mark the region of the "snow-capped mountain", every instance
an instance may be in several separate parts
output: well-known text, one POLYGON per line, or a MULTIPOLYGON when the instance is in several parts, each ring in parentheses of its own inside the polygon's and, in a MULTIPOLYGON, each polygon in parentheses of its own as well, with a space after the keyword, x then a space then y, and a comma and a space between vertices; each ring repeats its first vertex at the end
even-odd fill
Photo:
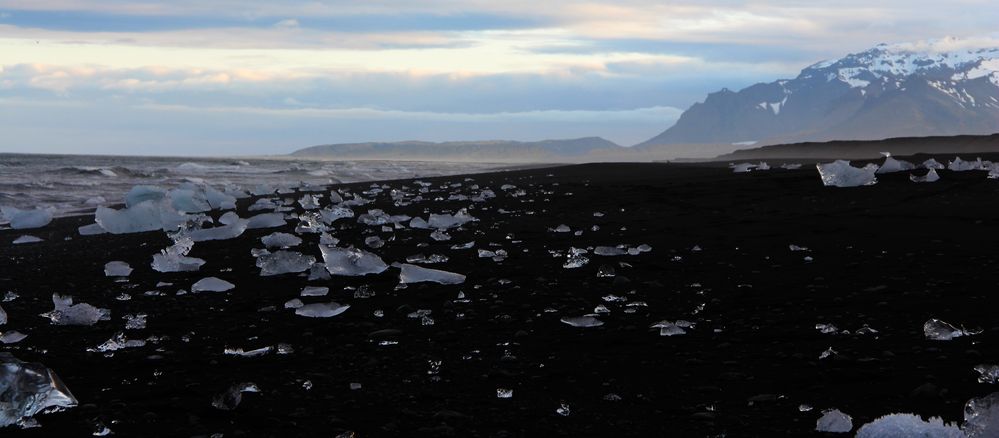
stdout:
POLYGON ((973 47, 972 41, 949 38, 922 43, 882 45, 832 61, 824 61, 805 68, 795 79, 756 84, 737 92, 726 89, 709 95, 703 103, 696 103, 682 115, 675 125, 642 145, 706 143, 741 145, 770 144, 789 142, 887 138, 936 135, 987 134, 999 132, 999 44, 973 47))

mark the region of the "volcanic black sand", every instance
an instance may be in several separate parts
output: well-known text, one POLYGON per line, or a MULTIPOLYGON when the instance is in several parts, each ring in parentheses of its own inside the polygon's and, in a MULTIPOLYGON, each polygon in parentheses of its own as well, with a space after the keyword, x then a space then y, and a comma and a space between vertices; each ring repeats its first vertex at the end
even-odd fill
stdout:
MULTIPOLYGON (((2 304, 11 319, 2 329, 25 332, 27 339, 3 348, 22 360, 41 362, 55 371, 81 403, 77 408, 37 417, 41 429, 3 429, 3 436, 88 436, 101 421, 119 436, 333 436, 352 431, 358 436, 762 436, 811 435, 823 410, 836 408, 852 416, 856 427, 888 413, 909 412, 959 422, 966 400, 998 390, 977 380, 974 365, 999 362, 999 301, 996 238, 999 227, 999 181, 986 179, 984 172, 940 172, 941 182, 912 184, 905 173, 881 176, 877 185, 857 188, 824 188, 814 167, 733 174, 728 168, 685 164, 599 164, 427 179, 433 186, 422 202, 396 208, 385 190, 372 204, 353 208, 359 214, 371 208, 418 217, 465 208, 480 220, 450 231, 451 241, 432 241, 429 230, 400 229, 388 233, 347 218, 333 224, 341 244, 368 249, 391 263, 419 253, 447 255, 449 262, 422 266, 467 274, 464 285, 415 284, 397 291, 398 268, 376 275, 309 282, 296 274, 261 278, 250 253, 264 235, 295 228, 252 230, 234 240, 197 243, 190 255, 208 260, 199 272, 162 274, 150 269, 151 255, 172 243, 163 232, 81 237, 75 230, 93 217, 60 218, 43 230, 0 230, 0 292, 13 291, 21 297, 2 304), (54 326, 38 314, 51 310, 53 292, 111 310, 113 319, 90 326, 54 326), (303 298, 303 302, 336 301, 352 307, 333 318, 304 318, 282 306, 308 284, 330 286, 328 298, 303 298), (124 314, 148 313, 146 330, 125 330, 129 339, 155 338, 145 346, 106 354, 86 352, 124 329, 124 314), (926 340, 922 325, 931 318, 985 330, 982 334, 948 341, 926 340), (233 412, 214 409, 213 396, 240 382, 255 382, 261 393, 247 393, 233 412), (211 275, 236 284, 228 293, 174 294, 211 275), (601 327, 575 328, 559 319, 587 314, 603 303, 610 309, 601 327), (295 352, 248 358, 223 354, 225 347, 250 349, 289 343, 295 352), (593 255, 591 247, 650 244, 652 252, 608 257, 593 255), (665 337, 649 325, 665 319, 695 322, 685 335, 665 337), (104 276, 103 265, 121 259, 136 268, 126 283, 104 276), (474 184, 497 192, 488 202, 446 201, 451 193, 475 194, 474 184), (586 266, 566 270, 564 254, 573 247, 591 249, 586 266), (476 249, 507 250, 505 261, 477 257, 476 249), (406 316, 419 309, 432 310, 433 326, 406 316), (365 248, 364 238, 376 234, 388 241, 382 249, 365 248), (23 233, 45 238, 44 243, 11 245, 23 233), (831 323, 851 334, 822 334, 817 323, 831 323), (354 299, 354 288, 366 285, 376 296, 354 299), (647 307, 602 300, 612 293, 647 307), (597 277, 602 265, 613 266, 617 277, 597 277), (513 389, 513 398, 497 399, 497 388, 513 389), (475 249, 453 250, 451 245, 475 241, 475 249), (852 334, 866 324, 878 334, 852 334), (565 234, 551 231, 563 223, 573 230, 565 234), (567 417, 555 412, 564 402, 570 408, 567 417), (831 346, 838 354, 818 359, 831 346)), ((317 234, 296 249, 320 259, 317 234)), ((386 182, 390 188, 419 188, 410 180, 386 182)), ((370 187, 366 183, 341 186, 360 193, 370 187)))

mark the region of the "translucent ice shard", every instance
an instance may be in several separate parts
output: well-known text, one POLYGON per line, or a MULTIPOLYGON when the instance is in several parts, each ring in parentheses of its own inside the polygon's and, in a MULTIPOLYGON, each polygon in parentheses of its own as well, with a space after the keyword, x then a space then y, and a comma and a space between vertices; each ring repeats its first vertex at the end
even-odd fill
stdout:
POLYGON ((39 228, 49 224, 52 220, 53 216, 53 212, 51 209, 43 208, 32 210, 23 210, 12 207, 0 207, 0 217, 10 223, 11 228, 16 229, 28 229, 39 228))
POLYGON ((910 180, 913 182, 934 182, 939 180, 940 178, 936 170, 931 168, 926 175, 922 176, 913 175, 915 174, 910 175, 910 180))
POLYGON ((43 317, 49 318, 54 325, 80 325, 87 326, 92 325, 102 320, 110 320, 110 310, 96 307, 89 304, 83 303, 73 304, 73 298, 68 296, 53 294, 52 299, 54 306, 52 311, 42 314, 43 317))
POLYGON ((824 411, 823 415, 816 421, 816 431, 820 432, 841 433, 848 433, 853 429, 852 418, 848 415, 836 409, 824 411))
POLYGON ((589 262, 588 258, 582 255, 586 253, 586 250, 583 249, 571 248, 568 256, 565 263, 563 264, 563 268, 570 269, 580 268, 585 265, 589 262))
POLYGON ((984 397, 969 400, 965 405, 963 431, 970 438, 990 438, 999 436, 999 391, 984 397))
POLYGON ((980 158, 973 162, 965 161, 959 157, 955 157, 953 161, 948 161, 947 169, 953 171, 959 171, 982 170, 983 164, 980 158))
POLYGON ((729 166, 733 171, 733 173, 745 173, 751 171, 758 166, 751 163, 740 163, 738 164, 733 164, 729 166))
POLYGON ((377 274, 385 271, 388 267, 381 258, 376 255, 369 252, 353 248, 346 248, 331 247, 320 245, 321 252, 327 269, 331 275, 354 276, 358 276, 370 274, 377 274))
POLYGON ((128 339, 124 333, 125 332, 117 332, 114 336, 98 346, 87 350, 93 352, 102 352, 106 353, 128 348, 136 348, 146 346, 146 341, 139 339, 128 339))
POLYGON ((0 343, 7 344, 11 344, 19 342, 27 337, 27 335, 17 331, 11 331, 3 332, 0 336, 0 343))
POLYGON ((399 279, 401 283, 434 282, 447 285, 452 284, 460 284, 464 282, 466 277, 465 275, 440 270, 425 268, 410 264, 402 264, 399 279))
POLYGON ((104 271, 106 276, 111 277, 126 277, 130 275, 133 270, 128 263, 121 261, 112 261, 105 264, 104 271))
POLYGON ((180 236, 176 236, 175 244, 161 251, 162 252, 153 256, 152 268, 159 272, 187 272, 198 271, 205 262, 203 259, 187 257, 188 252, 192 249, 194 242, 188 237, 180 236))
POLYGON ((249 221, 237 218, 226 225, 194 230, 187 234, 194 242, 199 242, 217 240, 226 240, 233 239, 242 235, 244 231, 248 229, 249 221))
POLYGON ((574 327, 579 327, 583 328, 588 327, 595 327, 602 326, 603 322, 596 318, 592 316, 587 316, 583 316, 569 317, 565 317, 561 318, 561 322, 574 327))
POLYGON ((911 170, 915 168, 914 164, 906 161, 894 159, 889 153, 882 153, 885 157, 885 161, 876 172, 878 174, 892 173, 897 172, 911 170))
POLYGON ((29 235, 23 235, 14 240, 12 243, 16 245, 32 243, 36 243, 44 241, 44 240, 35 236, 29 235))
POLYGON ((146 328, 147 314, 141 313, 136 314, 128 314, 124 317, 126 321, 125 330, 140 330, 146 328))
POLYGON ((108 232, 96 223, 91 224, 79 227, 78 230, 81 236, 86 236, 104 234, 108 232))
POLYGON ((602 256, 610 256, 627 255, 628 251, 624 248, 604 246, 598 246, 594 248, 594 254, 602 256))
POLYGON ((247 220, 246 229, 253 229, 270 228, 283 226, 287 223, 282 213, 263 213, 251 217, 247 220))
POLYGON ((986 365, 982 364, 974 367, 974 370, 979 373, 978 381, 981 383, 988 383, 993 384, 999 382, 999 365, 986 365))
POLYGON ((208 277, 200 280, 191 286, 191 292, 195 293, 204 292, 223 292, 235 288, 235 285, 224 280, 214 277, 208 277))
POLYGON ((468 222, 477 221, 478 219, 468 214, 466 209, 462 209, 453 215, 447 214, 430 214, 427 223, 429 227, 443 230, 461 226, 468 222))
POLYGON ((496 390, 496 394, 497 398, 504 399, 508 399, 513 397, 513 391, 512 389, 502 388, 497 388, 496 390))
POLYGON ((101 206, 97 208, 95 215, 95 221, 105 230, 113 234, 122 234, 144 232, 156 230, 163 228, 163 222, 159 204, 152 201, 147 201, 121 210, 117 210, 101 206))
POLYGON ((302 243, 302 239, 292 234, 276 232, 261 238, 262 243, 269 248, 287 248, 297 246, 302 243))
POLYGON ((971 331, 964 329, 960 329, 946 322, 936 319, 929 319, 924 325, 924 334, 927 339, 940 341, 951 340, 958 337, 977 334, 977 331, 971 331))
POLYGON ((851 166, 849 161, 837 160, 831 163, 817 164, 816 166, 820 175, 822 182, 825 186, 846 187, 855 187, 875 184, 877 181, 875 174, 876 168, 864 167, 866 168, 858 168, 851 166))
POLYGON ((212 401, 212 406, 221 410, 234 410, 241 402, 243 392, 257 393, 260 392, 259 386, 251 382, 243 382, 232 386, 225 391, 215 396, 212 401))
POLYGON ((922 167, 929 169, 941 170, 946 168, 945 166, 934 159, 930 158, 922 163, 922 167))
POLYGON ((344 305, 334 302, 330 302, 326 303, 316 303, 306 304, 300 307, 295 310, 296 315, 315 318, 326 318, 338 315, 344 312, 351 307, 348 305, 344 305))
POLYGON ((166 190, 159 187, 148 185, 139 185, 132 187, 125 197, 125 203, 126 207, 131 207, 147 201, 152 201, 157 202, 163 199, 166 195, 166 190))
POLYGON ((0 428, 17 424, 51 408, 68 408, 75 407, 78 402, 69 390, 52 370, 38 363, 25 362, 21 361, 9 353, 0 353, 0 428))
POLYGON ((883 416, 859 428, 856 435, 857 438, 908 438, 912 437, 953 438, 967 438, 966 434, 955 425, 944 423, 942 419, 934 417, 925 422, 921 417, 911 414, 892 414, 883 416))
POLYGON ((260 276, 269 276, 282 274, 303 272, 310 269, 316 261, 315 257, 306 255, 293 251, 280 250, 270 254, 262 255, 256 259, 256 263, 257 267, 261 268, 260 276))
POLYGON ((329 292, 329 287, 323 287, 307 286, 300 292, 300 296, 307 297, 322 296, 326 296, 329 292))
POLYGON ((230 355, 249 358, 263 356, 269 354, 276 349, 272 346, 263 347, 251 350, 245 350, 242 348, 225 348, 223 352, 226 355, 230 355))
POLYGON ((8 316, 5 310, 1 307, 0 308, 0 325, 2 325, 6 324, 8 320, 8 316))

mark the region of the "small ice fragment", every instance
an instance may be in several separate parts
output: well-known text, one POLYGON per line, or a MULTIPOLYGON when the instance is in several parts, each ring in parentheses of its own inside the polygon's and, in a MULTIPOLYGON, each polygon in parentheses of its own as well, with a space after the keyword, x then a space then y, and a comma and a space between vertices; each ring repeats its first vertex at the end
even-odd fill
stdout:
POLYGON ((225 391, 215 396, 212 401, 212 406, 218 409, 230 411, 235 409, 241 402, 243 393, 245 392, 258 393, 260 390, 257 385, 251 382, 245 382, 231 386, 225 391))
POLYGON ((152 231, 163 228, 160 205, 153 201, 144 201, 121 210, 117 210, 101 206, 98 207, 95 213, 95 222, 105 230, 113 234, 123 234, 152 231))
POLYGON ((852 418, 837 409, 833 409, 824 411, 823 416, 818 419, 816 423, 816 431, 820 432, 841 433, 848 433, 853 429, 852 418))
POLYGON ((78 231, 81 236, 86 236, 104 234, 108 232, 96 223, 92 224, 86 225, 78 227, 78 231))
POLYGON ((496 397, 500 399, 509 399, 513 397, 513 391, 512 389, 502 388, 497 388, 496 391, 496 397))
POLYGON ((978 331, 971 331, 964 329, 959 329, 949 323, 936 319, 929 319, 924 325, 924 334, 927 339, 941 341, 951 340, 958 337, 972 335, 978 333, 978 331))
POLYGON ((800 404, 798 408, 799 412, 809 412, 814 409, 813 408, 811 405, 806 404, 800 404))
POLYGON ((910 180, 917 183, 924 182, 937 182, 940 178, 935 169, 930 169, 926 175, 922 176, 910 175, 910 180))
POLYGON ((3 332, 0 336, 0 343, 7 344, 11 344, 19 342, 27 337, 27 335, 17 331, 11 331, 3 332))
POLYGON ((273 253, 259 256, 256 261, 256 266, 261 268, 260 276, 270 276, 291 273, 297 273, 309 270, 316 261, 315 257, 306 255, 293 251, 280 250, 273 253))
POLYGON ((284 308, 289 309, 297 309, 305 305, 304 304, 299 298, 294 298, 284 303, 284 308))
POLYGON ((568 269, 572 269, 579 268, 585 265, 589 262, 589 259, 584 256, 580 254, 573 254, 568 257, 566 261, 563 265, 563 268, 568 269))
POLYGON ((922 167, 928 169, 941 170, 946 168, 945 166, 934 159, 930 158, 922 163, 922 167))
POLYGON ((12 244, 18 245, 19 244, 35 243, 44 241, 44 239, 39 238, 35 236, 29 235, 22 235, 13 241, 12 244))
POLYGON ((911 170, 915 168, 914 164, 906 161, 898 160, 890 156, 890 153, 884 152, 885 159, 884 163, 880 166, 876 172, 877 174, 881 174, 897 172, 911 170))
POLYGON ((995 384, 999 379, 999 365, 988 365, 982 364, 974 367, 974 370, 979 373, 978 383, 984 383, 995 384))
POLYGON ((435 231, 431 233, 430 237, 436 241, 447 241, 451 239, 450 235, 440 230, 435 230, 435 231))
POLYGON ((175 244, 162 250, 159 254, 154 254, 151 266, 154 270, 164 273, 171 272, 189 272, 198 271, 205 262, 205 260, 186 256, 193 247, 194 243, 189 237, 175 236, 175 244))
POLYGON ((5 310, 0 305, 0 325, 4 325, 6 324, 8 320, 8 316, 5 310))
POLYGON ((128 314, 124 316, 126 321, 125 330, 137 330, 146 328, 147 320, 147 314, 141 313, 137 314, 128 314))
POLYGON ((49 318, 54 325, 73 325, 90 326, 102 320, 110 320, 110 309, 98 308, 89 304, 83 303, 73 304, 73 297, 66 295, 53 294, 52 299, 55 308, 52 311, 42 314, 43 317, 49 318))
POLYGON ((193 230, 187 234, 193 242, 198 242, 218 240, 226 240, 233 239, 242 235, 247 228, 248 221, 242 219, 238 219, 227 225, 193 230))
POLYGON ((571 412, 570 407, 567 403, 563 402, 561 402, 559 407, 556 409, 556 413, 561 416, 569 416, 571 412))
POLYGON ((295 313, 300 316, 316 318, 327 318, 339 315, 351 307, 348 305, 344 305, 334 302, 330 302, 328 303, 317 303, 307 304, 296 309, 295 313))
POLYGON ((981 398, 973 398, 966 403, 964 410, 964 420, 963 431, 970 438, 982 438, 999 436, 999 392, 996 392, 981 398))
POLYGON ((383 247, 385 243, 379 236, 370 236, 365 239, 365 243, 369 248, 377 249, 383 247))
POLYGON ((468 214, 466 209, 462 209, 453 215, 447 214, 430 214, 427 224, 430 228, 434 228, 441 230, 453 228, 461 226, 469 222, 478 221, 478 219, 468 214))
POLYGON ((803 251, 808 251, 810 250, 806 247, 799 246, 794 244, 790 244, 789 247, 790 251, 794 252, 803 251))
POLYGON ((246 229, 253 229, 270 228, 283 226, 287 223, 282 213, 264 213, 249 218, 246 223, 246 229))
POLYGON ((840 330, 834 324, 830 324, 819 323, 815 325, 815 329, 824 334, 835 334, 840 330))
POLYGON ((732 169, 733 173, 746 173, 751 171, 758 166, 751 163, 740 163, 738 164, 731 164, 729 167, 732 169))
POLYGON ((604 246, 598 246, 594 248, 593 253, 597 255, 604 256, 616 256, 629 254, 627 250, 623 248, 604 246))
POLYGON ((357 382, 351 382, 349 385, 349 389, 353 391, 356 391, 362 389, 362 384, 357 382))
POLYGON ((8 353, 0 353, 0 428, 17 424, 31 419, 34 415, 61 408, 71 408, 77 406, 78 402, 69 390, 52 370, 39 363, 24 362, 8 353))
POLYGON ((911 414, 889 414, 881 417, 860 427, 856 433, 856 438, 900 438, 921 437, 944 438, 965 438, 969 437, 960 428, 952 424, 945 424, 941 418, 933 417, 925 422, 921 417, 911 414))
POLYGON ((43 227, 47 225, 52 221, 53 215, 52 209, 46 208, 40 208, 32 210, 23 210, 12 207, 0 207, 0 218, 8 221, 12 229, 30 229, 43 227))
POLYGON ((264 245, 269 248, 279 248, 283 249, 300 245, 302 243, 302 239, 294 235, 286 233, 276 232, 269 235, 262 237, 261 240, 264 245))
POLYGON ((134 348, 141 347, 146 345, 146 340, 140 340, 128 339, 123 332, 118 332, 111 338, 95 348, 88 348, 87 351, 96 352, 112 352, 126 348, 134 348))
POLYGON ((564 224, 561 224, 553 230, 554 232, 561 233, 567 233, 571 231, 570 227, 564 224))
POLYGON ((224 292, 233 289, 235 285, 224 280, 214 277, 208 277, 200 280, 191 287, 191 293, 208 292, 224 292))
POLYGON ((321 287, 307 286, 301 291, 300 296, 306 297, 325 296, 329 293, 329 287, 321 287))
POLYGON ((346 248, 331 247, 320 245, 321 252, 327 269, 331 275, 354 276, 358 276, 370 274, 377 274, 385 271, 388 267, 381 258, 376 255, 369 252, 353 248, 344 249, 346 248))
POLYGON ((820 175, 822 182, 825 186, 846 187, 853 187, 871 185, 876 184, 875 168, 860 168, 852 167, 849 161, 837 160, 831 163, 817 164, 816 166, 820 175))
POLYGON ((828 358, 839 354, 831 347, 829 347, 818 356, 820 360, 828 358))
POLYGON ((106 277, 126 277, 130 275, 133 270, 128 263, 121 261, 112 261, 105 264, 104 270, 106 277))
POLYGON ((266 355, 274 351, 274 346, 266 346, 263 347, 247 351, 241 348, 234 348, 226 347, 223 352, 225 355, 229 355, 249 358, 253 357, 257 357, 266 355))
POLYGON ((785 163, 780 166, 783 169, 790 170, 794 170, 798 169, 802 167, 802 164, 798 163, 785 163))
POLYGON ((408 264, 402 264, 399 279, 401 283, 434 282, 447 285, 454 284, 462 284, 465 280, 466 276, 461 274, 440 270, 425 268, 416 265, 408 264))
POLYGON ((603 322, 596 318, 592 316, 587 316, 583 316, 569 317, 565 317, 561 318, 561 322, 574 327, 586 328, 587 327, 595 327, 602 326, 603 322))
POLYGON ((982 169, 983 164, 980 158, 973 162, 965 161, 959 157, 955 157, 953 161, 948 161, 947 169, 956 172, 963 171, 978 170, 982 169))

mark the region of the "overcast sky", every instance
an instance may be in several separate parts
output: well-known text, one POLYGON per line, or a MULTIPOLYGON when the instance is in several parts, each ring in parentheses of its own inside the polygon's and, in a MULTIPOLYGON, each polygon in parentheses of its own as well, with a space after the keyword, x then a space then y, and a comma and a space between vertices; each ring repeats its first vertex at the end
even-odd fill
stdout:
POLYGON ((897 43, 937 38, 994 36, 999 4, 996 0, 783 1, 693 0, 598 0, 594 1, 498 0, 281 0, 0 0, 0 152, 211 155, 277 154, 316 144, 368 141, 513 139, 518 140, 602 136, 626 146, 648 139, 670 126, 684 109, 722 87, 740 89, 753 83, 793 77, 808 64, 864 50, 880 42, 897 43))

